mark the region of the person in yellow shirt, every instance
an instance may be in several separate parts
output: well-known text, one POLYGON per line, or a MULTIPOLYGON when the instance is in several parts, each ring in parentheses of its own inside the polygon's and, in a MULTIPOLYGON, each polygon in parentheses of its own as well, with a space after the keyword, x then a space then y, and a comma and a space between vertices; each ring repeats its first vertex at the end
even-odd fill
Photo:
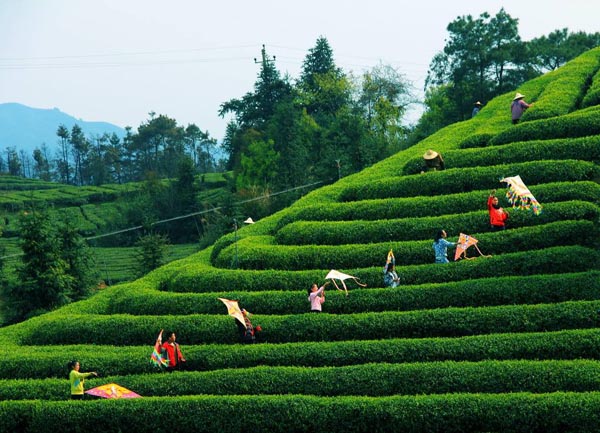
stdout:
POLYGON ((71 392, 71 399, 83 399, 84 395, 84 379, 88 377, 93 376, 97 377, 99 375, 95 372, 82 373, 78 370, 80 370, 80 363, 77 361, 71 361, 67 364, 70 371, 69 376, 71 392))

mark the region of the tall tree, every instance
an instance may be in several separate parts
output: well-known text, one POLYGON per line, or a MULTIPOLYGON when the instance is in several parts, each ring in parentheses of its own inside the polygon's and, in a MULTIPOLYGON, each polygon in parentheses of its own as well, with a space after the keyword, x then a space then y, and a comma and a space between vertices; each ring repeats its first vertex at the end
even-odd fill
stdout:
POLYGON ((57 239, 60 249, 60 256, 66 265, 65 270, 66 274, 72 278, 72 283, 70 290, 67 294, 71 300, 80 300, 85 298, 90 294, 92 289, 97 281, 97 273, 93 267, 91 252, 84 239, 79 232, 72 218, 67 217, 62 219, 57 226, 57 239))
POLYGON ((69 140, 71 147, 71 153, 73 156, 75 168, 74 168, 75 184, 80 185, 87 183, 84 178, 84 166, 87 162, 89 147, 89 143, 84 134, 83 131, 79 125, 75 124, 72 128, 69 140))
POLYGON ((33 153, 34 165, 34 176, 42 180, 49 181, 51 176, 50 175, 50 164, 48 160, 45 152, 41 149, 36 148, 33 153))
POLYGON ((470 117, 471 107, 474 101, 479 100, 486 101, 516 86, 523 75, 524 46, 518 33, 518 21, 501 9, 493 18, 485 11, 477 19, 469 15, 459 17, 448 25, 449 37, 442 52, 435 55, 430 65, 426 81, 426 89, 436 86, 447 85, 446 92, 453 101, 453 107, 457 107, 457 112, 450 113, 446 116, 449 122, 461 120, 470 117))
POLYGON ((60 244, 57 240, 53 222, 47 212, 41 211, 30 211, 22 214, 19 221, 20 227, 20 245, 23 252, 21 265, 18 269, 19 283, 10 288, 9 293, 5 293, 5 301, 14 315, 10 320, 17 321, 62 305, 69 301, 68 294, 72 291, 73 283, 73 277, 67 274, 66 269, 67 265, 60 255, 60 244))
POLYGON ((68 130, 65 125, 61 124, 58 128, 56 133, 59 138, 59 146, 57 164, 57 169, 59 181, 63 183, 70 183, 70 175, 71 169, 69 159, 69 142, 70 134, 68 130))
POLYGON ((15 147, 10 147, 6 149, 8 173, 13 176, 22 176, 22 165, 15 147))
POLYGON ((563 65, 568 61, 576 57, 586 51, 600 45, 600 32, 589 34, 582 32, 570 33, 566 27, 552 32, 545 36, 538 37, 533 39, 527 43, 527 48, 528 56, 532 63, 534 68, 540 73, 542 73, 556 69, 563 65))

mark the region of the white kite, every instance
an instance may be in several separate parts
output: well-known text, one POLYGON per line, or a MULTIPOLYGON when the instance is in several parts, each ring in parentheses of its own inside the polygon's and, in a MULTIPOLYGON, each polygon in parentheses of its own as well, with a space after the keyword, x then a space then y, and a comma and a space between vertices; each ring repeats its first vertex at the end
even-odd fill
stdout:
POLYGON ((526 209, 532 209, 535 215, 539 215, 542 211, 542 207, 532 194, 525 184, 523 182, 519 175, 516 176, 503 178, 499 182, 506 182, 508 185, 506 196, 507 200, 509 201, 513 208, 526 209))
POLYGON ((228 315, 238 320, 245 327, 247 327, 245 319, 243 314, 239 306, 238 301, 225 299, 226 298, 216 298, 222 301, 226 306, 228 311, 228 315))
POLYGON ((351 279, 355 281, 358 285, 362 287, 366 287, 366 284, 363 284, 358 281, 358 278, 332 269, 326 276, 325 279, 331 279, 335 287, 340 291, 342 291, 336 283, 336 279, 340 280, 347 297, 348 295, 348 290, 345 283, 345 279, 351 279))

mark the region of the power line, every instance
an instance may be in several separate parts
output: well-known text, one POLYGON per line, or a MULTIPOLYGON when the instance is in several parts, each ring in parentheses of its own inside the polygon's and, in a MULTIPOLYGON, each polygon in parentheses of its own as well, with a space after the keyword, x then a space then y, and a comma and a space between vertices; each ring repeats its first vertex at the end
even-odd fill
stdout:
MULTIPOLYGON (((322 183, 322 181, 319 181, 287 189, 270 194, 268 194, 257 197, 236 202, 234 205, 239 205, 275 196, 300 189, 302 189, 317 185, 322 183)), ((157 221, 150 224, 150 226, 154 226, 165 223, 179 220, 211 212, 215 212, 221 209, 225 208, 225 206, 219 206, 212 209, 191 213, 157 221)), ((95 236, 87 237, 84 239, 87 241, 103 238, 123 233, 141 229, 144 226, 140 225, 95 236)), ((8 258, 19 257, 23 255, 22 253, 0 257, 0 260, 8 258)))

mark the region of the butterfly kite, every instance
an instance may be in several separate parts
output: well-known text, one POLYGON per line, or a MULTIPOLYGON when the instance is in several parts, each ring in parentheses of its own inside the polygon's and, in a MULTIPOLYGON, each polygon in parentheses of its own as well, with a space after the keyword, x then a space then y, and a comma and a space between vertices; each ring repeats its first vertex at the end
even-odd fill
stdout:
POLYGON ((508 185, 506 196, 507 200, 509 201, 513 208, 526 209, 526 210, 531 209, 535 215, 539 215, 542 211, 542 207, 524 183, 519 175, 516 176, 503 178, 499 182, 506 182, 508 185))
POLYGON ((469 235, 463 234, 465 233, 460 233, 456 248, 454 260, 456 261, 463 256, 462 258, 467 259, 472 259, 475 257, 469 258, 467 256, 467 250, 470 246, 474 246, 481 256, 488 257, 491 256, 485 256, 479 249, 477 245, 478 241, 477 239, 469 235))
POLYGON ((332 270, 326 275, 325 279, 331 279, 335 287, 340 291, 345 291, 347 297, 348 295, 348 291, 345 282, 346 279, 351 279, 355 281, 358 285, 362 287, 366 287, 366 284, 360 283, 356 277, 349 275, 343 273, 336 270, 332 270), (335 280, 340 280, 344 290, 340 289, 335 280))

